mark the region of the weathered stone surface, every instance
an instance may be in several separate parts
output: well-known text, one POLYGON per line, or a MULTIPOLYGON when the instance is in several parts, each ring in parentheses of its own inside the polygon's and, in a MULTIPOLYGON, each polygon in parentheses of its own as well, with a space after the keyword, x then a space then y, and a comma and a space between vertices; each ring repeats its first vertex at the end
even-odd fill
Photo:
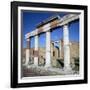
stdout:
MULTIPOLYGON (((77 42, 72 41, 71 43, 70 41, 70 59, 71 65, 74 69, 75 59, 77 59, 79 60, 79 43, 77 42)), ((64 58, 63 55, 64 54, 62 49, 62 51, 61 54, 62 52, 62 59, 58 57, 58 49, 52 45, 52 42, 51 44, 51 52, 50 50, 51 54, 51 64, 53 67, 57 67, 60 68, 60 64, 59 66, 60 63, 59 64, 58 59, 59 61, 63 63, 64 58), (55 52, 55 56, 53 56, 53 50, 55 52), (61 60, 62 61, 60 61, 60 60, 61 60)), ((46 62, 45 58, 46 60, 45 55, 46 53, 45 48, 39 48, 38 53, 38 59, 39 57, 38 64, 40 66, 44 66, 46 62)), ((30 48, 31 55, 29 56, 33 56, 31 58, 33 63, 34 59, 34 48, 30 48)), ((25 50, 27 49, 22 49, 22 59, 24 63, 25 61, 25 50)), ((63 46, 62 47, 63 49, 63 46)), ((78 63, 79 63, 79 62, 78 61, 78 63)), ((62 66, 62 65, 61 64, 61 66, 62 66)))
POLYGON ((23 74, 22 72, 23 75, 21 76, 26 77, 40 76, 48 76, 59 75, 72 74, 78 74, 78 72, 73 71, 67 72, 62 69, 56 68, 50 68, 38 67, 34 67, 26 68, 28 67, 23 67, 23 74))

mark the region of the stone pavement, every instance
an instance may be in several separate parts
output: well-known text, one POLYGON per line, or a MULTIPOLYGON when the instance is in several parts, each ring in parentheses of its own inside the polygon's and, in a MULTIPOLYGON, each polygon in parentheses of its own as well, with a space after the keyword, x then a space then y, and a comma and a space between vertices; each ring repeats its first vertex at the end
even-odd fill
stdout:
POLYGON ((57 68, 49 68, 41 67, 29 66, 28 68, 24 66, 23 69, 23 71, 22 76, 24 77, 28 77, 32 76, 30 77, 37 76, 50 76, 61 75, 74 74, 78 74, 78 72, 72 71, 64 71, 63 69, 57 68))

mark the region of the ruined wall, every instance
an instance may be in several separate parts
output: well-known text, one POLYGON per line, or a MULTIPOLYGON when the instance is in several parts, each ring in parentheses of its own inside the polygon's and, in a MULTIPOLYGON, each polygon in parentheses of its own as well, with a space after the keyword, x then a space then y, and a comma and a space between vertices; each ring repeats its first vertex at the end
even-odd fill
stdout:
MULTIPOLYGON (((60 55, 59 49, 55 47, 54 47, 53 43, 50 44, 51 52, 51 62, 52 66, 56 67, 58 63, 57 60, 62 60, 63 63, 64 58, 63 47, 63 43, 62 43, 61 47, 62 45, 61 50, 61 54, 62 52, 61 57, 60 57, 59 53, 60 55)), ((75 58, 79 58, 79 43, 77 42, 70 42, 70 57, 71 63, 75 63, 75 58)), ((45 62, 46 53, 45 49, 46 51, 45 47, 41 47, 43 48, 39 47, 38 55, 39 61, 38 60, 38 65, 43 66, 45 65, 45 62)), ((34 59, 34 48, 31 48, 30 51, 30 55, 32 59, 32 63, 34 59)), ((22 50, 22 55, 25 61, 25 49, 22 50)))
POLYGON ((56 60, 59 56, 59 52, 58 48, 55 47, 53 43, 51 43, 51 62, 52 66, 56 66, 57 64, 56 60))

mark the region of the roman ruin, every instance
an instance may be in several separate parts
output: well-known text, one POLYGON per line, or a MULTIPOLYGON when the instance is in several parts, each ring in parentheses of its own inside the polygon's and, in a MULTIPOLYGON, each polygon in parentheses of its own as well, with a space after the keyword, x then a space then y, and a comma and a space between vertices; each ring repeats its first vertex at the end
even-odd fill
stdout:
POLYGON ((73 54, 74 52, 73 53, 72 50, 71 45, 75 48, 79 48, 78 42, 77 44, 72 44, 75 42, 70 42, 69 37, 69 25, 70 23, 75 21, 75 20, 79 19, 79 15, 81 14, 76 13, 78 14, 69 14, 62 17, 62 18, 58 15, 51 17, 39 23, 36 27, 36 29, 31 32, 27 33, 25 36, 26 41, 27 43, 27 47, 25 51, 25 65, 28 66, 28 64, 31 58, 33 57, 33 61, 32 61, 33 63, 29 65, 33 65, 37 67, 41 66, 39 64, 41 59, 41 63, 43 63, 43 67, 48 68, 56 66, 57 63, 55 59, 57 58, 59 61, 59 59, 64 61, 60 61, 64 63, 62 65, 64 70, 67 71, 71 71, 72 69, 71 64, 70 66, 71 60, 72 59, 73 67, 74 65, 74 61, 72 58, 73 56, 73 55, 75 56, 76 54, 76 57, 80 57, 79 56, 78 52, 79 53, 78 49, 77 51, 75 51, 75 54, 73 54), (51 30, 56 28, 59 27, 57 28, 62 27, 63 27, 63 39, 61 40, 55 41, 51 41, 51 30), (46 47, 43 49, 40 50, 44 52, 42 53, 40 53, 39 43, 38 39, 39 41, 39 35, 43 33, 47 34, 46 35, 46 47), (33 37, 35 37, 35 48, 31 49, 30 46, 30 39, 33 37), (56 49, 55 44, 58 44, 59 46, 59 48, 57 48, 56 49), (70 56, 71 54, 72 56, 70 56))

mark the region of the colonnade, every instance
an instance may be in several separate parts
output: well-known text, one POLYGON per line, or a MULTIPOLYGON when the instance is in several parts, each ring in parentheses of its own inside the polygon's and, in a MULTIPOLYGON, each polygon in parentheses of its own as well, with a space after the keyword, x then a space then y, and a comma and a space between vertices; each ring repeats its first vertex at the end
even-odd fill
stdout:
POLYGON ((37 66, 38 66, 38 49, 39 51, 38 46, 39 48, 38 44, 39 45, 38 41, 40 33, 41 35, 43 31, 46 35, 46 59, 45 57, 46 61, 45 59, 46 64, 45 62, 45 67, 51 67, 51 58, 50 51, 51 53, 50 47, 51 37, 50 33, 51 34, 50 30, 53 28, 57 27, 58 26, 62 26, 63 28, 63 41, 64 55, 64 69, 67 70, 71 70, 70 63, 70 54, 69 39, 69 24, 70 22, 75 20, 79 18, 78 15, 79 14, 69 14, 71 15, 67 15, 65 16, 61 19, 56 18, 56 21, 54 17, 53 21, 52 19, 50 23, 50 20, 48 24, 48 20, 46 24, 42 25, 41 26, 38 30, 38 27, 35 31, 31 31, 33 32, 27 34, 26 37, 27 44, 26 55, 26 64, 27 66, 29 61, 30 55, 30 38, 31 36, 35 37, 35 42, 34 55, 35 53, 34 58, 34 65, 37 66))
MULTIPOLYGON (((69 41, 69 30, 68 25, 69 24, 63 26, 63 35, 64 47, 63 45, 64 49, 64 66, 66 69, 70 69, 70 54, 69 41)), ((51 34, 50 30, 46 32, 46 62, 45 60, 46 64, 45 62, 45 67, 51 67, 51 61, 50 48, 51 35, 49 34, 51 34)), ((37 45, 39 45, 38 41, 39 37, 38 35, 35 35, 35 42, 34 55, 35 53, 34 58, 34 65, 37 66, 38 66, 38 50, 39 46, 37 45)), ((30 57, 30 38, 29 38, 25 41, 27 41, 27 45, 26 54, 26 63, 28 66, 28 64, 30 57)))

